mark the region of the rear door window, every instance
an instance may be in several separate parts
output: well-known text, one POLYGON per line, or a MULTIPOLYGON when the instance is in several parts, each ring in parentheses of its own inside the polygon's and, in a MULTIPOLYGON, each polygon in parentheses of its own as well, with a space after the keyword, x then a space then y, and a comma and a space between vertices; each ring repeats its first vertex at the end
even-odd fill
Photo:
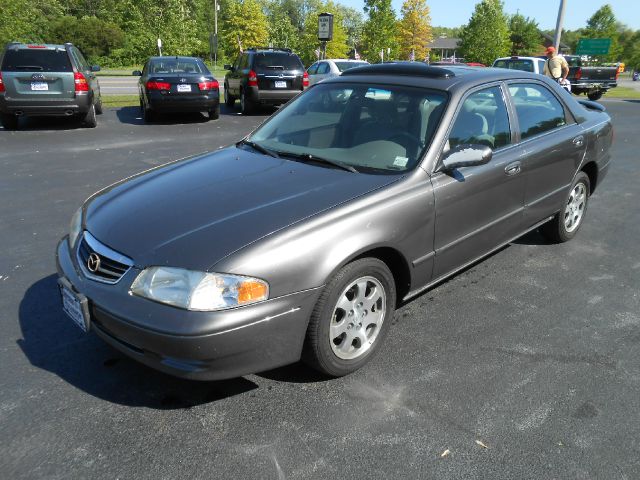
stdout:
POLYGON ((564 126, 568 123, 563 106, 560 102, 547 88, 537 84, 518 83, 509 85, 509 92, 512 98, 517 115, 522 141, 533 136, 564 126))
POLYGON ((63 72, 72 72, 73 70, 68 54, 64 49, 51 50, 49 49, 20 49, 16 50, 10 49, 5 52, 5 54, 2 66, 2 70, 15 72, 24 71, 63 72))

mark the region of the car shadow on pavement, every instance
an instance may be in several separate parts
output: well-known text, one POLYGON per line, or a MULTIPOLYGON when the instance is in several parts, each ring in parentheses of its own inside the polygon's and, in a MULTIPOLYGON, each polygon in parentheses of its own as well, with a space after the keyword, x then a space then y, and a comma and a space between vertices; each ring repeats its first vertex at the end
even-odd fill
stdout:
POLYGON ((180 379, 155 371, 124 356, 106 344, 95 335, 82 333, 61 310, 56 274, 41 279, 28 288, 19 306, 19 320, 23 338, 16 342, 33 366, 53 373, 76 388, 103 400, 129 406, 143 406, 156 409, 183 409, 243 394, 257 388, 257 384, 244 378, 212 382, 199 382, 180 379))
POLYGON ((207 115, 199 112, 183 113, 170 113, 157 115, 153 122, 146 124, 143 119, 141 111, 138 106, 120 107, 116 112, 117 117, 121 123, 135 125, 165 125, 186 124, 205 123, 209 121, 207 115))
MULTIPOLYGON (((45 116, 41 117, 20 117, 17 131, 60 131, 86 129, 80 119, 73 117, 54 117, 45 116)), ((0 131, 7 131, 3 127, 0 131)))

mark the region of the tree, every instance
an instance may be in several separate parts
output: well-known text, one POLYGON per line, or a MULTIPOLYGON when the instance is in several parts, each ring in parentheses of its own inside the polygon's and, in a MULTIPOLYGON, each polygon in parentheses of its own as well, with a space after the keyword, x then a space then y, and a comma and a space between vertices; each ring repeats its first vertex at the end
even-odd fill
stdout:
POLYGON ((364 18, 361 12, 353 8, 338 4, 336 6, 339 14, 342 18, 342 25, 347 35, 347 45, 352 48, 359 50, 361 50, 361 46, 364 24, 364 18))
POLYGON ((509 25, 511 48, 511 55, 532 56, 538 54, 541 50, 540 34, 537 22, 532 19, 526 18, 522 15, 517 13, 509 18, 509 25))
POLYGON ((241 47, 244 49, 252 47, 265 46, 268 41, 269 35, 267 19, 258 0, 230 0, 227 4, 226 9, 227 11, 223 22, 222 37, 224 41, 223 46, 224 52, 227 58, 234 58, 239 52, 241 47))
POLYGON ((280 0, 272 0, 267 4, 268 38, 269 44, 278 47, 290 48, 297 51, 300 45, 300 34, 297 27, 293 24, 287 11, 283 7, 284 3, 280 0))
POLYGON ((501 0, 483 0, 477 4, 468 24, 464 26, 461 35, 461 41, 460 50, 467 62, 479 62, 490 66, 496 58, 508 55, 510 48, 509 31, 501 0))
POLYGON ((415 59, 424 60, 427 56, 429 50, 426 46, 432 41, 432 36, 430 20, 430 12, 425 0, 405 0, 402 6, 401 11, 402 18, 398 23, 398 37, 399 59, 415 59))
POLYGON ((96 61, 99 57, 109 55, 113 50, 124 46, 125 35, 123 31, 115 24, 93 17, 86 17, 79 19, 72 16, 62 16, 51 22, 50 31, 50 42, 55 43, 71 42, 80 48, 89 61, 96 61))
POLYGON ((49 22, 58 16, 62 13, 62 8, 57 0, 46 1, 44 0, 4 0, 2 3, 2 11, 0 15, 0 47, 4 47, 5 44, 10 41, 29 42, 46 42, 49 32, 49 22))
POLYGON ((368 18, 365 23, 363 30, 363 49, 364 55, 369 62, 375 62, 380 61, 380 52, 384 50, 384 58, 393 59, 397 54, 396 31, 396 22, 395 13, 391 5, 391 0, 365 0, 364 12, 368 14, 368 18))
POLYGON ((606 38, 611 39, 611 45, 608 55, 600 56, 599 59, 603 61, 617 61, 622 52, 618 43, 618 32, 616 19, 611 6, 606 4, 594 13, 587 22, 587 26, 583 31, 584 38, 606 38))

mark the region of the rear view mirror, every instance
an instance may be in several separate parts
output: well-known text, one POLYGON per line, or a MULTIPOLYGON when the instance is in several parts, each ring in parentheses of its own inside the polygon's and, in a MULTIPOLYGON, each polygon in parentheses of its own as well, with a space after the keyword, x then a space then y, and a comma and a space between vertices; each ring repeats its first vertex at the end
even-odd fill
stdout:
POLYGON ((233 66, 229 64, 225 64, 224 67, 225 70, 228 70, 233 71, 233 66))
POLYGON ((142 72, 140 70, 136 70, 132 72, 132 75, 135 76, 142 76, 142 72))
POLYGON ((99 65, 94 65, 90 67, 92 72, 97 72, 101 70, 99 65))
POLYGON ((457 168, 482 165, 488 163, 492 157, 492 149, 487 146, 476 144, 462 144, 456 146, 445 153, 442 162, 442 166, 439 171, 449 171, 457 168))

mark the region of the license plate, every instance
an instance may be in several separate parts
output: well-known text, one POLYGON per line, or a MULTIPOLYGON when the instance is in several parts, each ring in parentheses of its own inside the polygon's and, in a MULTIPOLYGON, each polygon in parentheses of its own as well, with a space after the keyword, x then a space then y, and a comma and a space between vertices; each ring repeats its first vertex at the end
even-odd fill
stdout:
POLYGON ((287 86, 287 82, 285 81, 275 81, 275 88, 286 88, 287 86))
POLYGON ((59 285, 62 301, 63 310, 79 328, 86 332, 89 330, 89 322, 86 305, 87 303, 87 299, 83 297, 82 298, 73 292, 61 281, 59 285))
POLYGON ((177 87, 177 91, 180 92, 191 92, 191 85, 187 84, 178 84, 177 87))
POLYGON ((32 82, 31 85, 31 90, 34 91, 48 91, 48 83, 44 82, 32 82))

